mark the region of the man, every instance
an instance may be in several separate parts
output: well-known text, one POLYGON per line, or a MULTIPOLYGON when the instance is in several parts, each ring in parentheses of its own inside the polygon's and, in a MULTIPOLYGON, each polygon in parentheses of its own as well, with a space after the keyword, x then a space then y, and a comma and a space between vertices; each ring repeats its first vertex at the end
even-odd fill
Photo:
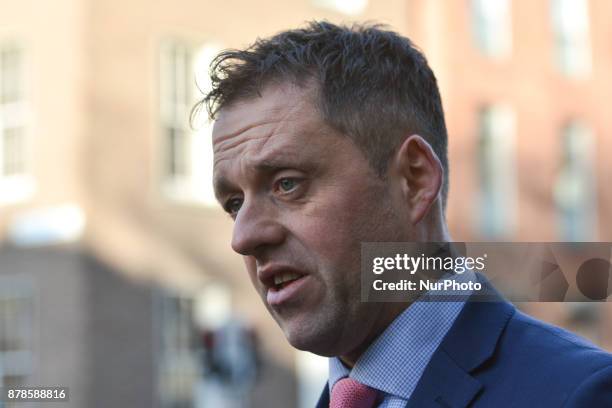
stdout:
POLYGON ((612 406, 612 357, 573 335, 527 317, 500 298, 495 302, 463 302, 365 303, 360 300, 360 243, 365 242, 449 242, 444 212, 448 188, 447 138, 444 117, 436 80, 425 59, 408 39, 375 26, 344 27, 317 21, 302 29, 283 32, 269 39, 259 40, 247 49, 222 52, 213 63, 213 89, 203 101, 216 121, 213 133, 215 194, 223 207, 235 221, 231 248, 244 256, 250 279, 290 343, 297 348, 330 357, 330 378, 318 406, 345 407, 380 406, 389 407, 595 407, 612 406))

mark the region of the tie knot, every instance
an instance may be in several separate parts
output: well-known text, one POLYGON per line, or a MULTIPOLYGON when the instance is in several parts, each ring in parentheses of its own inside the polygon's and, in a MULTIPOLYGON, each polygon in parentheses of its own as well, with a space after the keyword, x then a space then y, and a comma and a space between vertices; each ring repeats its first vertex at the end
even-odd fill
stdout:
POLYGON ((351 378, 343 378, 334 385, 331 393, 330 408, 372 408, 376 400, 377 394, 377 390, 359 382, 351 378))

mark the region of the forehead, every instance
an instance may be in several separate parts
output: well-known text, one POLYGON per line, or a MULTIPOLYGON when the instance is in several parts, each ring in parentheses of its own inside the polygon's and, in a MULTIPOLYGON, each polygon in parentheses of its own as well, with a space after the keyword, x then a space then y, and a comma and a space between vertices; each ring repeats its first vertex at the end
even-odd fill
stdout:
POLYGON ((260 114, 269 111, 283 111, 289 109, 288 103, 294 105, 300 102, 306 102, 313 103, 317 86, 313 80, 300 86, 290 81, 283 81, 281 82, 273 82, 265 86, 257 93, 243 97, 239 97, 234 101, 224 106, 219 110, 217 122, 225 123, 224 118, 230 118, 235 119, 234 113, 248 110, 253 112, 253 114, 260 114))
POLYGON ((272 130, 301 130, 294 128, 298 127, 302 128, 322 122, 314 104, 313 90, 290 84, 267 86, 261 93, 261 96, 256 96, 237 101, 229 106, 221 109, 213 129, 213 144, 219 151, 228 139, 238 139, 242 136, 249 136, 251 130, 257 130, 261 133, 272 130))
POLYGON ((286 160, 297 161, 319 145, 331 142, 327 135, 331 131, 323 122, 314 104, 313 90, 300 88, 294 85, 286 84, 266 88, 259 96, 241 101, 222 109, 213 129, 214 171, 216 179, 230 167, 236 164, 243 166, 252 167, 276 160, 286 160))

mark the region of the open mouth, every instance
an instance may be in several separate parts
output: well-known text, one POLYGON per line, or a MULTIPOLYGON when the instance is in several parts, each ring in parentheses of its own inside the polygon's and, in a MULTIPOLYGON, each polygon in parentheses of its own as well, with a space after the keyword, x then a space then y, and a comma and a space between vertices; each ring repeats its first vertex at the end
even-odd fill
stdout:
POLYGON ((309 275, 301 273, 289 268, 279 268, 275 270, 271 269, 262 271, 260 278, 267 288, 266 298, 267 304, 273 307, 278 307, 291 304, 296 305, 299 299, 303 298, 305 289, 307 292, 310 279, 308 279, 309 275))
POLYGON ((304 276, 293 272, 284 272, 274 276, 274 284, 271 288, 272 290, 279 291, 288 286, 292 283, 298 280, 304 276))

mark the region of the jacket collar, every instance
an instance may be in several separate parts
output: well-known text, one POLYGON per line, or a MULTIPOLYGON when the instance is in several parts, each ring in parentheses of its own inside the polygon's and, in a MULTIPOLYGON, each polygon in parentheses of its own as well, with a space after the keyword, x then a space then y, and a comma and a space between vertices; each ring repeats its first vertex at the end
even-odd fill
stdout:
POLYGON ((330 403, 330 399, 329 386, 327 381, 321 394, 317 404, 315 408, 328 408, 330 403))
MULTIPOLYGON (((433 355, 410 399, 410 405, 425 408, 439 408, 444 407, 463 408, 467 406, 482 388, 482 384, 469 374, 489 359, 494 353, 499 339, 510 318, 515 312, 515 308, 503 298, 483 276, 478 274, 478 280, 482 283, 484 296, 474 295, 470 298, 438 349, 433 355)), ((316 408, 327 408, 329 404, 329 389, 326 384, 316 408)))

